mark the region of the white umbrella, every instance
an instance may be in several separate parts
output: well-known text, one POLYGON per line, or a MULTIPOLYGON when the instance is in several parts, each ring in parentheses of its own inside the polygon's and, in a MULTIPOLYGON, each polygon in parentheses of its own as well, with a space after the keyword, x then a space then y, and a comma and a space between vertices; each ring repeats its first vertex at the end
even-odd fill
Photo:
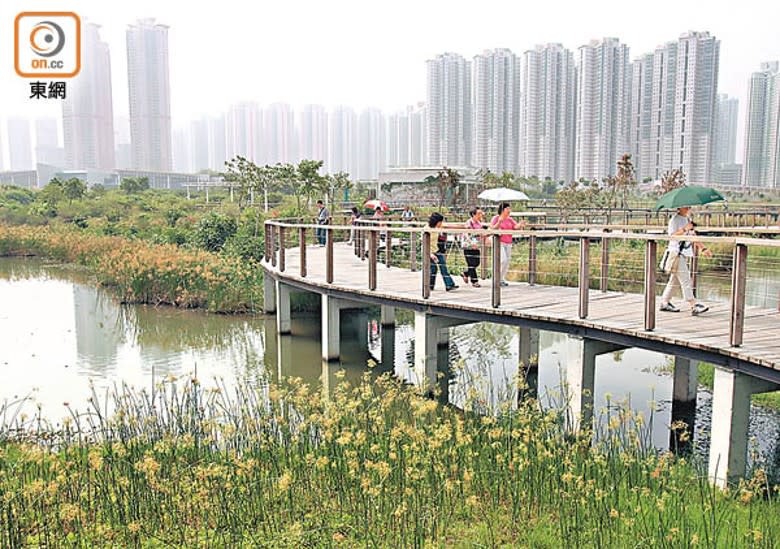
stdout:
POLYGON ((495 188, 486 190, 479 194, 477 198, 484 200, 495 202, 504 201, 520 201, 529 200, 529 197, 523 192, 503 187, 499 188, 495 188))

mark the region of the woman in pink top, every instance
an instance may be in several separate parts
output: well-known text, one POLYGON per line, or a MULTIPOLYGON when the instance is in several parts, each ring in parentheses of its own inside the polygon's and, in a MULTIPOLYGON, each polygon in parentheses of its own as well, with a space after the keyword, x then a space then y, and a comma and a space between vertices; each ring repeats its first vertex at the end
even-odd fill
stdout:
MULTIPOLYGON (((490 229, 511 230, 524 227, 524 223, 516 223, 510 216, 511 211, 509 203, 503 202, 498 206, 498 214, 492 218, 490 225, 490 229)), ((501 265, 500 264, 501 277, 500 286, 509 286, 506 280, 506 276, 509 268, 511 257, 513 236, 510 234, 502 234, 500 237, 500 255, 501 265)))

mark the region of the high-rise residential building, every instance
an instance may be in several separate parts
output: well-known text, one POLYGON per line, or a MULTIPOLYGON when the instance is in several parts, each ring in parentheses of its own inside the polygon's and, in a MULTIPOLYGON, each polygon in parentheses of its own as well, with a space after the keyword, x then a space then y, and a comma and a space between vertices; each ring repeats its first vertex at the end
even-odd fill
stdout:
POLYGON ((473 69, 472 87, 473 95, 472 107, 473 111, 473 153, 472 164, 479 168, 489 169, 492 173, 516 172, 518 167, 520 92, 520 63, 516 55, 507 49, 497 49, 474 56, 472 63, 473 69))
POLYGON ((713 164, 716 143, 717 85, 719 57, 719 41, 706 32, 691 32, 681 35, 677 42, 670 42, 656 48, 654 52, 641 57, 633 63, 629 116, 628 147, 633 156, 637 179, 659 179, 667 170, 680 169, 686 174, 688 182, 695 184, 710 184, 716 182, 713 164))
POLYGON ((429 157, 428 150, 428 125, 427 127, 428 113, 427 104, 421 102, 411 108, 409 116, 409 166, 423 166, 429 157))
POLYGON ((210 168, 209 151, 209 119, 203 116, 202 118, 191 122, 189 126, 189 144, 190 172, 196 172, 210 168))
POLYGON ((193 171, 192 167, 191 148, 191 134, 188 128, 183 127, 181 128, 175 128, 172 133, 172 170, 176 172, 185 173, 189 173, 193 171))
POLYGON ((358 170, 357 161, 358 157, 357 116, 352 108, 344 106, 337 106, 330 112, 328 127, 329 135, 328 144, 329 148, 328 155, 328 165, 330 173, 345 172, 356 178, 358 170))
POLYGON ((627 142, 628 150, 631 154, 637 180, 658 180, 673 164, 673 143, 677 70, 677 60, 678 42, 670 42, 656 48, 653 52, 642 56, 633 62, 631 74, 631 99, 629 105, 628 136, 627 142))
POLYGON ((359 145, 356 150, 357 154, 357 179, 362 180, 373 180, 378 178, 378 173, 386 169, 386 159, 385 140, 386 136, 385 117, 379 109, 373 108, 362 110, 358 118, 357 139, 359 145))
POLYGON ((672 168, 681 169, 687 176, 687 181, 692 184, 711 184, 713 180, 712 168, 715 145, 716 108, 720 42, 707 32, 696 32, 692 31, 682 35, 678 41, 676 81, 672 168))
POLYGON ((301 159, 318 160, 324 161, 324 173, 329 172, 328 159, 328 117, 325 107, 321 105, 314 105, 310 104, 304 106, 298 117, 298 140, 299 152, 301 159))
POLYGON ((226 130, 226 155, 228 160, 240 155, 257 163, 261 163, 262 127, 262 112, 257 104, 252 102, 243 102, 231 106, 227 114, 225 126, 226 130))
POLYGON ((73 80, 66 99, 63 103, 63 129, 65 153, 65 167, 80 170, 87 169, 111 170, 116 167, 115 156, 111 66, 109 47, 100 37, 100 26, 89 23, 82 27, 82 70, 73 80))
POLYGON ((780 62, 774 61, 762 63, 758 72, 752 73, 749 84, 747 115, 745 134, 745 148, 742 181, 742 186, 780 188, 780 62))
POLYGON ((140 19, 126 30, 128 71, 130 124, 133 168, 149 170, 170 171, 172 166, 172 147, 168 45, 168 26, 155 23, 154 19, 140 19))
POLYGON ((629 48, 616 38, 605 38, 580 47, 578 53, 577 111, 576 136, 575 177, 591 180, 599 180, 616 172, 616 163, 627 150, 627 139, 630 77, 629 48))
POLYGON ((736 154, 736 144, 739 102, 737 98, 728 96, 727 94, 719 94, 717 101, 716 147, 714 157, 714 162, 716 166, 731 164, 735 164, 736 154))
POLYGON ((560 44, 547 44, 525 52, 522 58, 521 83, 519 147, 519 173, 527 177, 550 178, 555 181, 570 181, 574 178, 576 102, 576 72, 572 53, 560 44))
POLYGON ((469 62, 460 55, 452 53, 444 53, 431 60, 426 61, 427 69, 427 142, 428 164, 436 166, 470 166, 472 155, 472 138, 471 69, 469 62))
POLYGON ((64 167, 64 149, 59 146, 58 127, 57 119, 51 118, 36 119, 35 126, 36 132, 35 145, 35 153, 36 163, 45 164, 60 167, 64 167))
POLYGON ((297 158, 295 136, 295 123, 293 110, 291 106, 285 103, 274 103, 264 108, 262 124, 262 154, 259 162, 266 164, 295 162, 297 158))
POLYGON ((20 118, 9 118, 7 121, 7 135, 9 155, 9 161, 10 169, 14 171, 30 170, 34 168, 32 154, 32 144, 30 126, 29 120, 20 118))
POLYGON ((208 118, 208 167, 213 170, 218 171, 223 171, 225 167, 224 163, 228 159, 226 145, 226 127, 224 115, 208 118))

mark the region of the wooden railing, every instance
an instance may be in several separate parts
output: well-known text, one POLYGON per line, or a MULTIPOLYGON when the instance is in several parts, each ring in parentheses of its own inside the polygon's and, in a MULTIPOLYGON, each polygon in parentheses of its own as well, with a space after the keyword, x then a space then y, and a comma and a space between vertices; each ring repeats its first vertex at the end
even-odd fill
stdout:
MULTIPOLYGON (((265 222, 265 255, 271 266, 284 273, 287 269, 288 235, 295 234, 299 250, 299 277, 308 277, 307 260, 308 246, 307 237, 312 234, 321 234, 325 253, 325 278, 327 283, 334 283, 334 244, 339 237, 343 239, 351 237, 353 254, 368 263, 367 289, 377 291, 380 242, 384 253, 383 262, 387 268, 394 266, 416 271, 421 266, 421 295, 424 300, 430 297, 430 278, 432 241, 441 231, 452 235, 469 234, 479 237, 481 244, 481 279, 487 279, 489 270, 491 282, 491 303, 494 308, 500 307, 502 296, 500 281, 500 235, 511 234, 515 241, 528 241, 527 278, 529 286, 538 283, 538 264, 537 249, 539 241, 555 239, 577 240, 579 247, 577 286, 579 290, 578 315, 579 319, 587 319, 589 314, 589 296, 592 291, 590 281, 590 247, 595 242, 601 245, 598 289, 606 293, 610 276, 610 243, 620 241, 644 241, 644 263, 642 280, 644 297, 644 330, 651 331, 656 328, 656 300, 658 261, 658 243, 673 240, 732 247, 729 341, 732 346, 740 346, 743 341, 745 318, 748 249, 752 247, 780 248, 780 240, 733 237, 687 236, 617 232, 608 229, 595 231, 523 230, 510 231, 449 227, 437 229, 384 220, 362 220, 353 225, 323 225, 270 221, 265 222), (408 245, 408 258, 394 262, 393 247, 403 251, 408 245), (394 244, 394 238, 402 239, 402 243, 394 244), (489 240, 492 244, 492 252, 486 244, 489 240)), ((691 270, 695 289, 697 256, 695 253, 691 270)))

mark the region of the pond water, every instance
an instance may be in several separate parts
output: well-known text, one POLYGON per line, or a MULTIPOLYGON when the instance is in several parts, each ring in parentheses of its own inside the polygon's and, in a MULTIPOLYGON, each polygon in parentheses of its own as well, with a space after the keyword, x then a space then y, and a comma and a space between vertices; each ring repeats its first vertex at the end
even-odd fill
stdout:
MULTIPOLYGON (((121 383, 145 389, 164 378, 196 376, 205 387, 213 384, 260 383, 267 377, 295 376, 327 388, 336 383, 335 373, 344 369, 347 379, 357 381, 368 370, 374 375, 387 371, 414 384, 414 333, 411 315, 398 311, 397 328, 383 331, 379 324, 379 311, 369 309, 342 316, 342 357, 340 363, 322 363, 320 356, 320 322, 318 314, 293 315, 293 336, 277 336, 274 317, 228 316, 145 306, 121 305, 108 292, 97 288, 83 271, 38 260, 0 258, 0 425, 19 413, 38 414, 55 425, 69 414, 66 406, 84 410, 93 390, 99 397, 121 383)), ((451 328, 446 374, 440 383, 441 399, 459 407, 476 398, 487 410, 503 401, 517 399, 513 382, 519 363, 518 329, 508 326, 478 323, 451 328)), ((603 415, 606 405, 625 402, 648 421, 648 438, 657 448, 668 449, 672 384, 670 356, 638 349, 629 349, 597 357, 595 400, 596 416, 603 415)), ((538 397, 545 406, 560 406, 566 335, 541 331, 538 385, 538 397)), ((780 413, 753 405, 750 432, 759 461, 775 468, 780 464, 780 413)), ((702 455, 708 447, 711 394, 700 386, 695 426, 695 446, 702 455)), ((775 306, 780 282, 776 275, 766 275, 767 290, 750 292, 762 306, 775 306)), ((702 293, 708 299, 727 299, 728 289, 703 279, 702 293)))

